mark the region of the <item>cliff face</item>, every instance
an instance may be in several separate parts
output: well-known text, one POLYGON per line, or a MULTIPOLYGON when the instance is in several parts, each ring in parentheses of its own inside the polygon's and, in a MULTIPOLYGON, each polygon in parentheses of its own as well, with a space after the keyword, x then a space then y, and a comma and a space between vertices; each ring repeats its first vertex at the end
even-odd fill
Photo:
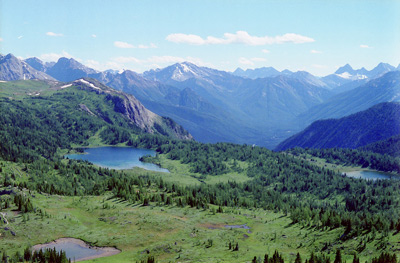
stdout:
POLYGON ((112 103, 114 107, 114 111, 123 115, 138 127, 145 132, 155 134, 160 134, 179 139, 191 140, 193 139, 192 135, 181 126, 173 121, 172 119, 160 116, 152 112, 144 107, 143 104, 132 95, 121 92, 108 87, 93 79, 84 78, 76 80, 72 84, 80 88, 81 89, 106 95, 106 100, 112 103))
POLYGON ((117 95, 113 94, 114 95, 108 94, 107 99, 111 100, 114 105, 114 110, 122 114, 135 123, 136 126, 147 132, 152 133, 152 128, 157 115, 146 109, 134 96, 130 95, 120 95, 122 94, 117 95))

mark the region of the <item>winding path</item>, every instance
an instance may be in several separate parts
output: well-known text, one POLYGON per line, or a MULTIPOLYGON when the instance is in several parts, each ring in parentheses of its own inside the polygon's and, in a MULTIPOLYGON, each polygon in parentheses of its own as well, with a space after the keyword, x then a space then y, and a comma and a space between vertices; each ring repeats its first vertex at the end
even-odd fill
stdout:
POLYGON ((0 212, 0 214, 3 218, 7 226, 9 223, 5 216, 6 216, 6 213, 0 212))

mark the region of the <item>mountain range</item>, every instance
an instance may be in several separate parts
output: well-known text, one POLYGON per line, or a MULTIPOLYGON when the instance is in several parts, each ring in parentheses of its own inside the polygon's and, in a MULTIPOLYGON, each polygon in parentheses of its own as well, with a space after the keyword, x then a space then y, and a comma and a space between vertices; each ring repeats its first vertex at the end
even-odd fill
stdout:
POLYGON ((298 122, 308 124, 314 121, 323 119, 344 117, 350 114, 365 110, 377 104, 384 102, 393 102, 400 101, 400 71, 392 71, 378 78, 372 80, 358 87, 346 92, 335 95, 324 102, 311 108, 298 116, 298 122))
POLYGON ((53 80, 55 79, 41 71, 39 71, 30 66, 28 62, 23 61, 17 58, 11 54, 4 56, 0 54, 0 80, 5 81, 21 80, 30 79, 53 80))
POLYGON ((339 118, 368 108, 381 102, 398 100, 397 93, 398 73, 385 74, 397 70, 392 65, 381 63, 372 70, 361 69, 355 70, 349 65, 342 66, 333 74, 321 78, 304 71, 292 72, 288 70, 279 71, 271 67, 245 71, 238 68, 234 73, 204 67, 200 67, 188 62, 178 63, 161 69, 151 70, 140 74, 127 70, 120 73, 113 71, 100 72, 85 66, 73 59, 61 58, 56 63, 45 63, 36 58, 31 58, 21 61, 9 54, 19 62, 19 68, 15 66, 11 68, 3 65, 1 80, 21 79, 24 77, 15 73, 29 66, 32 73, 29 78, 46 79, 55 79, 66 83, 81 78, 93 78, 110 87, 133 95, 148 109, 160 115, 172 118, 188 130, 196 140, 203 142, 215 142, 222 141, 253 144, 273 148, 280 142, 298 132, 314 121, 325 118, 339 118))

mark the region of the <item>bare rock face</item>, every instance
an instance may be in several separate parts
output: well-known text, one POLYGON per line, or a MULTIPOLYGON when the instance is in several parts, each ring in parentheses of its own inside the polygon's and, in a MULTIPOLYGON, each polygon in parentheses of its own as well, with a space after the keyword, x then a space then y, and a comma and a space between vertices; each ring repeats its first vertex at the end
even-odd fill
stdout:
POLYGON ((140 128, 148 133, 152 133, 152 128, 157 115, 150 111, 145 108, 133 95, 122 94, 114 95, 108 94, 108 99, 112 100, 113 104, 115 105, 114 110, 124 115, 133 122, 140 128))
POLYGON ((52 77, 44 73, 33 68, 25 62, 17 58, 11 54, 4 56, 0 55, 0 80, 6 81, 21 80, 35 79, 44 80, 54 80, 52 77))
MULTIPOLYGON (((183 127, 176 123, 171 118, 162 117, 152 112, 144 107, 143 104, 132 95, 119 91, 117 91, 103 84, 96 80, 88 78, 75 80, 72 84, 84 90, 95 92, 98 94, 105 94, 107 100, 111 102, 114 106, 114 111, 123 115, 138 127, 145 132, 155 134, 160 134, 170 136, 179 139, 191 140, 194 138, 183 127)), ((83 106, 82 110, 86 110, 83 106)))

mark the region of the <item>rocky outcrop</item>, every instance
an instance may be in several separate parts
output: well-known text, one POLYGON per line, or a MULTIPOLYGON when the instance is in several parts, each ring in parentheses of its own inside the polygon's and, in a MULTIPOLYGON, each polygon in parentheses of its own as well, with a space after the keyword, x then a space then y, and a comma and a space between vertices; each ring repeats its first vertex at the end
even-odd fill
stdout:
MULTIPOLYGON (((173 121, 172 119, 160 116, 152 112, 144 107, 143 104, 132 95, 119 91, 113 89, 93 79, 85 78, 76 80, 71 84, 81 89, 95 92, 98 94, 104 94, 107 101, 111 102, 114 107, 114 111, 123 115, 143 131, 149 133, 166 135, 175 138, 189 140, 193 139, 192 135, 181 126, 173 121)), ((86 109, 81 106, 81 109, 87 111, 86 109)))

